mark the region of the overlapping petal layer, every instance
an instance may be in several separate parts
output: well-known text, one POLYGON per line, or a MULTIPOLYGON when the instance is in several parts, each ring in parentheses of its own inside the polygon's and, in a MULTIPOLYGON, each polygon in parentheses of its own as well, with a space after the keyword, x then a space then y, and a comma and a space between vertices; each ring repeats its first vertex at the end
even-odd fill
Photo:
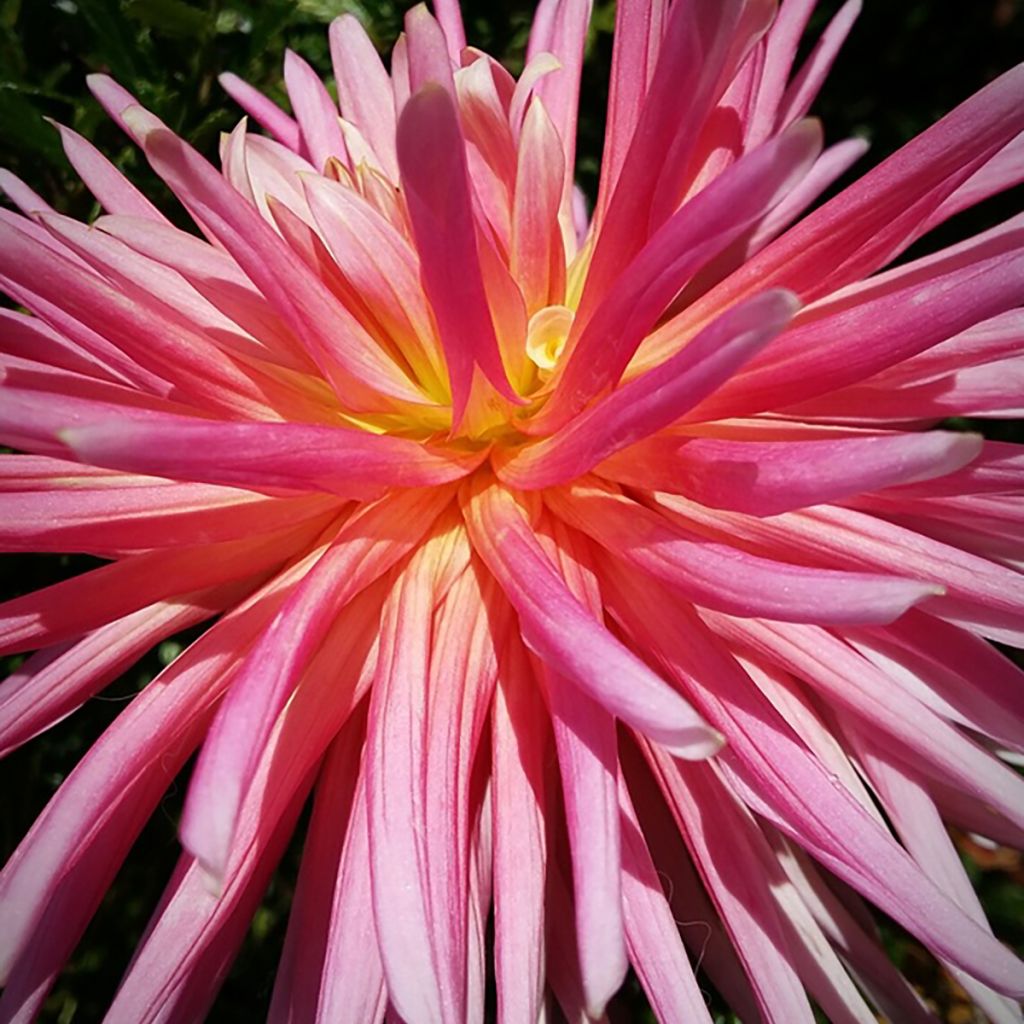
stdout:
POLYGON ((206 1015, 310 792, 316 795, 270 1016, 274 1022, 482 1022, 492 976, 500 1022, 601 1019, 631 964, 660 1021, 708 1020, 704 975, 745 1020, 812 1022, 815 1003, 836 1022, 934 1019, 881 950, 866 900, 930 949, 995 1024, 1019 1021, 1024 969, 985 922, 944 825, 1020 845, 1024 784, 1011 766, 1024 750, 1024 673, 988 642, 1024 641, 1024 460, 1014 446, 935 426, 949 416, 999 417, 1019 411, 1024 347, 1024 234, 1020 219, 889 270, 887 264, 951 214, 1021 180, 1024 67, 1008 72, 835 198, 802 215, 865 148, 854 139, 823 149, 821 126, 804 118, 859 8, 850 0, 794 72, 812 0, 619 0, 603 177, 590 221, 574 187, 575 129, 589 0, 541 0, 520 79, 467 43, 456 2, 413 8, 387 68, 357 20, 345 14, 329 30, 338 105, 310 64, 288 52, 283 73, 291 114, 231 74, 221 83, 268 136, 242 123, 222 142, 220 171, 103 75, 90 84, 196 223, 181 232, 80 135, 59 128, 67 156, 106 213, 87 227, 59 215, 9 174, 0 183, 20 212, 0 215, 0 285, 26 312, 0 311, 0 444, 0 534, 3 550, 89 553, 110 563, 0 605, 0 652, 34 652, 0 688, 0 752, 8 752, 73 712, 154 644, 189 625, 216 620, 126 708, 65 781, 0 874, 0 1022, 32 1021, 145 821, 193 753, 178 865, 106 1019, 190 1023, 206 1015))

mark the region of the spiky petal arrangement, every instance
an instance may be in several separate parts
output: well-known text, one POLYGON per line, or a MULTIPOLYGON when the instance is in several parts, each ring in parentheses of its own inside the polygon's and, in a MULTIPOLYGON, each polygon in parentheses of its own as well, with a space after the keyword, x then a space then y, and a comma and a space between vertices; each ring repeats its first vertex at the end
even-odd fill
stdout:
POLYGON ((1024 283, 1021 219, 892 270, 882 269, 935 225, 1022 178, 1024 67, 1000 78, 834 199, 802 215, 865 148, 855 139, 823 149, 820 127, 804 118, 858 7, 848 2, 795 75, 794 55, 814 3, 796 0, 620 0, 600 193, 590 220, 571 177, 587 0, 541 0, 520 79, 466 43, 455 0, 411 10, 387 71, 358 22, 343 16, 330 29, 340 112, 316 73, 293 53, 284 64, 293 117, 230 75, 223 84, 269 135, 253 134, 244 120, 223 143, 219 172, 106 77, 92 89, 188 210, 203 237, 177 230, 81 136, 61 128, 67 155, 106 212, 90 227, 61 216, 10 175, 3 187, 26 214, 0 217, 0 284, 32 316, 3 309, 0 440, 26 453, 0 456, 0 540, 9 551, 86 551, 111 563, 1 606, 0 651, 36 651, 0 690, 0 748, 7 752, 71 713, 159 640, 208 619, 208 629, 130 704, 66 780, 0 876, 0 1020, 30 1021, 147 818, 196 750, 181 831, 184 853, 109 1012, 109 1021, 197 1021, 207 1012, 310 791, 315 803, 270 1018, 275 1022, 480 1021, 492 959, 501 1022, 598 1018, 632 963, 661 1021, 711 1021, 691 965, 697 961, 744 1020, 811 1024, 811 997, 833 1022, 926 1021, 931 1014, 881 951, 866 899, 933 950, 996 1024, 1020 1020, 1021 965, 990 931, 943 823, 1020 846, 1024 783, 1000 758, 1024 740, 1022 673, 987 643, 1022 641, 1021 451, 931 426, 950 416, 1020 413, 1024 283))

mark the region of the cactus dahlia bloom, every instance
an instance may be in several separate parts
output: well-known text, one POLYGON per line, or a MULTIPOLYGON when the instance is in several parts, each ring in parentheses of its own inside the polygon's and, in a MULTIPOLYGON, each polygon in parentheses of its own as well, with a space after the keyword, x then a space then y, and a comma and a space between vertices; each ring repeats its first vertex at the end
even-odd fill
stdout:
POLYGON ((621 0, 601 180, 592 217, 571 181, 587 0, 542 0, 520 79, 466 43, 455 0, 411 10, 387 71, 357 21, 344 16, 329 31, 340 110, 308 64, 286 55, 290 116, 230 75, 223 84, 267 135, 242 122, 223 142, 218 171, 108 78, 92 88, 192 216, 198 232, 180 232, 82 137, 61 128, 68 157, 106 212, 90 227, 60 216, 9 174, 3 185, 25 215, 1 215, 0 284, 29 314, 3 309, 0 440, 22 453, 0 456, 0 540, 9 551, 88 552, 110 563, 1 606, 0 651, 35 652, 0 689, 0 748, 7 752, 71 713, 160 639, 204 621, 207 630, 129 704, 57 792, 0 876, 0 1020, 30 1021, 143 825, 192 754, 179 863, 111 1007, 109 1021, 199 1021, 208 1010, 307 798, 314 804, 270 1017, 276 1022, 480 1021, 492 976, 501 1022, 599 1018, 632 964, 660 1021, 710 1022, 695 964, 745 1020, 812 1024, 812 999, 834 1023, 935 1019, 881 950, 867 904, 876 906, 933 952, 995 1023, 1020 1020, 1021 966, 990 930, 943 823, 1013 845, 1024 835, 1024 782, 1003 760, 1024 745, 1023 674, 987 643, 1024 637, 1019 449, 931 427, 951 415, 996 416, 1020 412, 1024 269, 1020 217, 953 247, 883 269, 936 224, 1022 178, 1024 67, 1005 74, 831 201, 804 213, 864 149, 856 140, 823 148, 819 125, 804 118, 857 8, 847 3, 795 75, 794 55, 811 0, 621 0))

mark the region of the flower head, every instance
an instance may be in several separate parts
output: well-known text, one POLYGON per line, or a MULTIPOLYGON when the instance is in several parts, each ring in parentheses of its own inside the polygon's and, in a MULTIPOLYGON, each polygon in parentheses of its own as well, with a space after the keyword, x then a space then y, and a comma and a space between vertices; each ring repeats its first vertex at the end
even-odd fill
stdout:
POLYGON ((693 969, 698 963, 744 1019, 810 1024, 812 998, 833 1021, 928 1020, 927 1010, 880 950, 865 899, 930 948, 994 1021, 1016 1020, 1022 968, 990 930, 942 822, 1018 845, 1024 826, 1024 781, 1000 758, 1024 745, 1021 672, 986 641, 1022 641, 1021 456, 1015 447, 931 426, 952 415, 997 416, 1019 412, 1024 264, 1019 217, 951 248, 884 269, 934 225, 1021 179, 1024 66, 1004 75, 836 197, 805 213, 865 149, 856 139, 823 148, 821 127, 805 116, 858 7, 848 2, 795 75, 794 52, 813 5, 799 0, 620 0, 601 184, 591 216, 573 182, 575 123, 588 2, 541 0, 520 78, 466 43, 455 0, 411 10, 387 70, 357 20, 342 16, 329 30, 339 105, 304 60, 288 52, 284 69, 292 116, 232 75, 222 83, 267 135, 243 122, 222 142, 219 171, 109 78, 95 77, 92 90, 193 217, 198 234, 178 230, 82 137, 61 128, 66 154, 106 212, 90 227, 56 214, 16 178, 2 184, 26 215, 0 219, 0 284, 31 315, 3 309, 0 440, 24 453, 0 456, 0 541, 11 551, 85 551, 110 563, 0 607, 0 652, 36 651, 0 690, 0 750, 9 751, 75 710, 152 645, 189 625, 211 623, 117 718, 55 795, 0 876, 0 1018, 30 1020, 143 825, 193 752, 179 864, 111 1008, 111 1021, 196 1021, 206 1013, 310 792, 314 804, 271 1013, 272 1020, 456 1022, 481 1019, 491 963, 501 1021, 536 1021, 551 1001, 571 1020, 600 1016, 632 964, 661 1021, 710 1021, 693 969))

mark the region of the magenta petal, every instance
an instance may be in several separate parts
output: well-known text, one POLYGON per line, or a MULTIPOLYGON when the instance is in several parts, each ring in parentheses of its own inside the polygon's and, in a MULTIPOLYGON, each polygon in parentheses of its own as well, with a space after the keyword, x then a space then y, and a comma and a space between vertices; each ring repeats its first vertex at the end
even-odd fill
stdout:
POLYGON ((458 425, 469 401, 473 369, 478 366, 499 394, 512 401, 518 401, 509 384, 501 359, 481 276, 462 134, 449 93, 436 85, 427 85, 411 99, 401 114, 398 130, 398 157, 417 246, 420 252, 422 281, 436 317, 446 357, 453 398, 453 420, 458 425))

